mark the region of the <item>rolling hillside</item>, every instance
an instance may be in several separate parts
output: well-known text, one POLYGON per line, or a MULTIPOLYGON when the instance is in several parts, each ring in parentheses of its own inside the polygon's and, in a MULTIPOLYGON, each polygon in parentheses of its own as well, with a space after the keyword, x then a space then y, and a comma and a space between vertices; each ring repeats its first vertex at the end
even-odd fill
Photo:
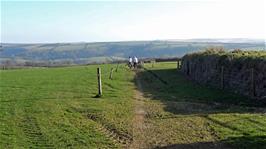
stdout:
POLYGON ((161 41, 163 40, 151 41, 139 41, 117 42, 103 42, 87 43, 83 42, 77 43, 52 43, 46 44, 42 43, 38 44, 16 44, 2 43, 1 47, 0 56, 2 63, 8 60, 11 62, 19 64, 27 62, 62 62, 79 64, 96 63, 110 62, 118 60, 123 60, 129 56, 136 56, 142 58, 151 58, 180 57, 187 53, 196 51, 204 48, 210 46, 222 46, 227 49, 233 49, 237 48, 244 49, 261 49, 265 50, 265 43, 263 40, 225 39, 218 39, 214 40, 208 39, 195 39, 191 40, 169 40, 161 41))

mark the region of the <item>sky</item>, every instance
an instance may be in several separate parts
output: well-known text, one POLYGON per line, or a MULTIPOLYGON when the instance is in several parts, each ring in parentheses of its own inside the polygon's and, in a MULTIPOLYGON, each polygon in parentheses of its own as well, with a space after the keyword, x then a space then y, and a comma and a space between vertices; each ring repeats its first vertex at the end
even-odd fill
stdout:
POLYGON ((1 42, 18 43, 34 43, 69 42, 90 42, 113 41, 148 40, 185 39, 200 38, 255 38, 266 39, 266 4, 265 0, 191 0, 161 1, 93 1, 25 1, 1 0, 1 42))

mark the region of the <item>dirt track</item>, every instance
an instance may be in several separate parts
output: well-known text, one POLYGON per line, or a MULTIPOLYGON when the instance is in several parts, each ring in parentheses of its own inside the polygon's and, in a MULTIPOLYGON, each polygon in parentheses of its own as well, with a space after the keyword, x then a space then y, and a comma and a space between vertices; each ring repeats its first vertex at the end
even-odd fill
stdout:
MULTIPOLYGON (((203 124, 191 124, 187 125, 186 121, 194 121, 189 117, 184 119, 177 117, 178 118, 162 119, 154 123, 151 119, 150 114, 154 113, 153 109, 154 110, 163 109, 163 105, 159 103, 155 103, 147 97, 145 97, 143 89, 141 80, 136 72, 136 78, 135 82, 137 87, 134 92, 135 92, 134 101, 135 107, 134 109, 135 115, 132 122, 133 124, 133 138, 132 142, 128 148, 135 149, 160 148, 178 148, 201 149, 205 148, 209 149, 214 148, 222 149, 231 148, 226 145, 220 142, 215 142, 213 137, 210 132, 206 132, 202 134, 202 127, 207 127, 205 124, 209 122, 204 118, 200 116, 196 118, 201 120, 203 124), (199 138, 200 142, 196 142, 192 143, 189 139, 183 139, 184 135, 188 133, 189 134, 188 138, 191 137, 195 137, 187 132, 188 130, 194 133, 199 134, 199 138), (178 139, 184 140, 177 144, 173 144, 175 139, 178 139), (171 126, 174 122, 179 127, 171 126), (161 123, 164 125, 156 125, 161 123), (175 135, 180 134, 177 136, 175 135)), ((180 102, 181 106, 187 104, 180 102)))
POLYGON ((146 110, 145 112, 144 102, 145 98, 143 96, 141 83, 139 79, 137 77, 136 79, 137 89, 133 92, 135 92, 134 103, 135 101, 135 110, 134 108, 135 115, 133 119, 133 141, 130 147, 130 148, 134 149, 139 148, 145 148, 147 147, 146 143, 146 139, 147 139, 145 136, 145 130, 147 127, 145 124, 145 118, 146 110))

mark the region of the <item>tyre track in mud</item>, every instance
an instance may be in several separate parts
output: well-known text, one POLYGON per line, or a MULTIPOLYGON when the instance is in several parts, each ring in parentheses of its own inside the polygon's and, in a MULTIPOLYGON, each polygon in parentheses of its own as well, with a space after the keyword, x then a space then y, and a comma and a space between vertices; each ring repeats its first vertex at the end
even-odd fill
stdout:
POLYGON ((87 118, 97 123, 97 130, 102 133, 106 135, 109 139, 113 141, 120 146, 122 146, 124 148, 128 148, 132 141, 132 136, 130 134, 126 133, 122 133, 115 128, 110 126, 106 123, 102 122, 98 116, 94 114, 90 113, 88 113, 87 116, 87 118))
POLYGON ((47 148, 51 149, 55 148, 54 146, 45 135, 42 131, 35 117, 30 116, 26 115, 22 121, 21 125, 20 126, 22 129, 27 139, 30 144, 30 148, 47 148))

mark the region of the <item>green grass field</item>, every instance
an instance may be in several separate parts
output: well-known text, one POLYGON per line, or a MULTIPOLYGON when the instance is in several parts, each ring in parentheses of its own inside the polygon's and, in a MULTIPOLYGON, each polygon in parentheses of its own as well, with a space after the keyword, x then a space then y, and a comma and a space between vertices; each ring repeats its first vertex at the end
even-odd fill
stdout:
POLYGON ((203 145, 203 148, 216 148, 218 146, 206 145, 206 142, 214 142, 215 144, 226 143, 232 148, 265 148, 266 144, 266 110, 265 105, 262 105, 242 96, 227 92, 211 88, 203 87, 188 80, 181 74, 174 69, 176 67, 176 63, 158 63, 153 66, 148 64, 145 67, 152 72, 143 71, 141 75, 140 74, 145 89, 144 91, 147 97, 153 101, 146 102, 150 110, 150 116, 158 119, 155 128, 156 130, 161 129, 160 133, 167 132, 174 132, 178 130, 180 131, 171 138, 180 138, 180 140, 175 140, 169 144, 176 144, 176 148, 182 143, 181 147, 186 147, 203 145), (155 82, 155 76, 150 74, 156 74, 168 84, 165 84, 157 78, 155 82), (172 124, 176 124, 173 127, 172 124))
POLYGON ((134 111, 138 102, 136 94, 142 92, 141 98, 143 103, 140 108, 145 111, 143 122, 139 125, 143 125, 143 142, 146 148, 166 147, 173 148, 196 148, 266 148, 266 111, 264 105, 256 104, 245 97, 224 91, 201 86, 188 80, 176 70, 176 62, 168 63, 156 63, 153 68, 151 64, 145 64, 145 69, 134 71, 129 70, 121 64, 117 72, 113 73, 113 80, 108 79, 111 67, 117 67, 110 64, 102 65, 103 97, 95 98, 97 94, 97 82, 96 69, 99 65, 82 66, 59 68, 41 68, 1 71, 0 86, 1 99, 0 110, 0 148, 120 148, 129 147, 134 141, 139 139, 133 130, 136 126, 134 120, 136 115, 134 111))
POLYGON ((79 67, 41 69, 29 69, 1 71, 1 107, 0 116, 1 120, 0 133, 0 148, 28 148, 32 147, 37 148, 41 147, 62 148, 85 148, 89 147, 94 148, 108 148, 119 147, 114 141, 98 130, 100 125, 108 125, 104 127, 115 128, 118 132, 125 133, 130 133, 130 121, 132 118, 132 99, 133 97, 132 90, 135 84, 131 81, 133 77, 133 73, 129 71, 121 70, 115 73, 114 80, 108 80, 111 65, 102 65, 102 74, 104 95, 101 99, 93 97, 97 94, 97 81, 96 70, 97 66, 79 67), (88 118, 88 115, 93 115, 98 118, 97 120, 88 118))

